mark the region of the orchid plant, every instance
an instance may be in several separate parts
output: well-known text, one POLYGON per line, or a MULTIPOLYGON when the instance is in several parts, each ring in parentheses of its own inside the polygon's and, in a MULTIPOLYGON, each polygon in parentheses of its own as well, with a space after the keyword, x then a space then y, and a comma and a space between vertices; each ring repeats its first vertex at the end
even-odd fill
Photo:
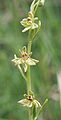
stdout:
POLYGON ((33 91, 31 89, 31 78, 30 71, 30 67, 35 65, 40 61, 38 60, 37 60, 31 57, 32 53, 31 51, 32 43, 32 42, 35 37, 36 34, 37 36, 38 30, 39 32, 41 25, 41 21, 37 18, 39 17, 35 17, 36 11, 39 5, 40 6, 44 5, 44 0, 33 0, 32 4, 31 2, 30 11, 29 10, 28 14, 27 18, 24 18, 24 19, 20 21, 21 25, 25 28, 21 31, 24 32, 28 31, 29 32, 28 39, 28 47, 27 49, 25 45, 22 49, 23 50, 19 50, 20 54, 19 58, 18 56, 17 58, 16 54, 14 54, 14 59, 12 61, 15 65, 16 66, 17 66, 21 73, 23 77, 26 81, 27 87, 27 93, 25 94, 23 99, 18 101, 18 103, 28 108, 29 110, 29 120, 36 120, 41 112, 42 109, 47 102, 48 100, 47 98, 41 106, 41 104, 35 97, 33 91))

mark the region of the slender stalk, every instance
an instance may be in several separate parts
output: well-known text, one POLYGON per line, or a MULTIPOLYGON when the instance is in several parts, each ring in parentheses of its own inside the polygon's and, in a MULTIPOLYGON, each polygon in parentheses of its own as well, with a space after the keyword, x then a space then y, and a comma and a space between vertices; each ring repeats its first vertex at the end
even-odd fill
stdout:
POLYGON ((27 75, 27 91, 29 96, 29 91, 31 91, 31 82, 30 71, 30 66, 28 66, 27 75))
MULTIPOLYGON (((30 66, 28 64, 27 75, 27 91, 29 96, 29 91, 31 91, 31 81, 30 70, 30 66)), ((28 41, 28 55, 31 51, 31 47, 32 43, 31 36, 31 30, 29 30, 28 41)))
MULTIPOLYGON (((30 66, 28 64, 27 75, 27 91, 29 96, 29 91, 31 91, 31 81, 30 70, 30 66)), ((28 43, 28 55, 31 51, 31 47, 32 43, 31 36, 31 30, 29 30, 28 43)), ((29 110, 29 120, 32 120, 32 114, 31 116, 32 111, 30 107, 29 110)))
MULTIPOLYGON (((32 40, 29 40, 28 47, 28 53, 31 53, 31 50, 32 40)), ((31 36, 30 38, 32 39, 31 36)))

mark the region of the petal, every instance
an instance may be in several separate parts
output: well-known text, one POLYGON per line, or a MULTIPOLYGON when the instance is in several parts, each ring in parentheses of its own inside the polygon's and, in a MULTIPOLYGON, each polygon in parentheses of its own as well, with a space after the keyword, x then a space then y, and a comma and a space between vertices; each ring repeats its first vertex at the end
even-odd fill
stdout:
POLYGON ((36 63, 30 58, 29 57, 26 61, 27 64, 30 65, 36 65, 36 63))
POLYGON ((30 28, 31 30, 31 26, 27 27, 26 28, 21 31, 24 32, 25 32, 29 30, 30 28))
POLYGON ((30 17, 26 17, 28 18, 24 18, 20 23, 25 27, 29 27, 32 23, 32 21, 30 17))
POLYGON ((40 27, 41 25, 41 21, 39 20, 38 26, 40 27))
POLYGON ((24 71, 25 73, 27 70, 27 64, 25 64, 23 65, 24 71))
POLYGON ((21 58, 15 58, 17 59, 13 59, 12 62, 16 65, 23 64, 21 62, 21 58))
POLYGON ((37 65, 35 64, 39 62, 39 61, 31 58, 28 58, 26 61, 27 64, 30 65, 37 65))
POLYGON ((30 52, 29 55, 30 57, 32 54, 32 52, 30 52))
POLYGON ((26 47, 25 45, 22 49, 22 52, 26 52, 26 47))
POLYGON ((35 63, 38 63, 40 61, 32 58, 31 58, 35 63))
POLYGON ((33 13, 34 8, 35 0, 33 0, 32 5, 31 3, 30 11, 32 11, 33 13))
POLYGON ((15 55, 14 53, 14 58, 17 59, 16 53, 15 55))
POLYGON ((32 107, 32 102, 31 101, 26 99, 23 99, 17 102, 23 105, 23 106, 32 107))
POLYGON ((30 19, 34 18, 34 15, 31 10, 28 14, 28 15, 30 18, 30 19))
POLYGON ((22 64, 22 61, 21 57, 18 61, 17 59, 17 64, 22 64))
POLYGON ((38 17, 35 17, 34 20, 38 20, 38 17))
POLYGON ((36 106, 37 107, 41 107, 41 105, 37 100, 33 100, 33 102, 36 106))
POLYGON ((45 0, 40 0, 41 5, 44 5, 45 0))
POLYGON ((38 25, 35 23, 32 24, 32 29, 38 28, 38 25))
POLYGON ((19 58, 14 59, 16 58, 12 59, 14 60, 10 60, 13 62, 19 60, 19 58))
POLYGON ((32 107, 32 103, 33 102, 29 101, 27 107, 32 107))
POLYGON ((19 57, 18 59, 15 53, 14 55, 14 59, 11 61, 19 60, 19 57))
POLYGON ((25 18, 21 21, 19 22, 25 27, 27 27, 27 18, 25 18))

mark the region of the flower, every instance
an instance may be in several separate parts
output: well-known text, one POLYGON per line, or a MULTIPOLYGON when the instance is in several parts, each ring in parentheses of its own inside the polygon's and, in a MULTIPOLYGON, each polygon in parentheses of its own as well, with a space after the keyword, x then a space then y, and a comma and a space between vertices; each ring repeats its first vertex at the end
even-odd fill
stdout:
POLYGON ((30 8, 30 12, 28 12, 28 17, 23 19, 23 20, 19 22, 23 25, 22 26, 26 27, 21 31, 24 32, 25 32, 31 29, 35 29, 39 27, 39 23, 38 25, 39 22, 41 26, 41 22, 40 19, 38 23, 36 22, 38 19, 38 17, 33 17, 35 16, 35 12, 36 12, 38 6, 40 5, 44 5, 45 0, 36 0, 38 1, 34 0, 33 1, 31 4, 30 8))
POLYGON ((17 102, 23 105, 24 106, 28 107, 32 107, 34 105, 37 107, 35 108, 40 107, 41 107, 41 104, 31 95, 27 95, 27 97, 26 98, 19 101, 17 102))
POLYGON ((37 23, 35 21, 39 20, 38 19, 38 17, 35 17, 34 19, 34 15, 31 11, 28 13, 28 17, 23 19, 20 23, 25 27, 22 31, 23 32, 25 32, 29 30, 30 29, 35 29, 39 27, 37 23))
POLYGON ((11 61, 16 65, 22 65, 24 70, 24 72, 26 72, 29 64, 31 67, 33 65, 37 65, 35 64, 39 62, 39 61, 34 59, 30 57, 32 53, 29 53, 28 55, 26 48, 26 46, 24 46, 20 52, 21 52, 21 57, 19 58, 15 55, 14 54, 14 59, 11 61))

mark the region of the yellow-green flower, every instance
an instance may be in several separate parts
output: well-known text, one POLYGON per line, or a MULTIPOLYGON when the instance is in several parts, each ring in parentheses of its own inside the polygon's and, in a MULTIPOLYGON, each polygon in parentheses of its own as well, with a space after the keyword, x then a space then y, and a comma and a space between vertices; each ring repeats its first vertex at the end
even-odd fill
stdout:
MULTIPOLYGON (((39 24, 36 23, 36 22, 38 19, 38 17, 34 17, 33 13, 31 11, 28 13, 28 17, 23 19, 20 23, 25 27, 22 31, 23 32, 25 32, 29 30, 30 29, 34 29, 38 28, 39 24)), ((40 20, 39 22, 41 23, 40 20)))
POLYGON ((34 59, 30 57, 32 53, 29 53, 28 55, 26 48, 26 46, 24 46, 20 52, 21 52, 20 58, 19 58, 15 55, 14 54, 14 59, 11 61, 16 65, 22 65, 22 66, 24 70, 24 72, 26 72, 29 64, 31 67, 33 65, 37 65, 35 64, 39 62, 39 61, 34 59))
POLYGON ((25 32, 28 31, 29 29, 35 29, 41 26, 41 21, 38 21, 38 17, 35 17, 35 12, 37 8, 39 5, 44 5, 45 0, 33 0, 33 1, 30 7, 30 12, 28 13, 28 17, 23 19, 20 23, 25 27, 22 31, 22 32, 25 32), (40 24, 39 24, 40 23, 40 24), (40 25, 40 26, 39 25, 40 25))
POLYGON ((32 107, 34 105, 37 107, 35 108, 40 107, 41 107, 41 105, 35 98, 34 99, 32 95, 28 95, 26 98, 19 101, 17 102, 23 105, 24 106, 28 107, 32 107))

